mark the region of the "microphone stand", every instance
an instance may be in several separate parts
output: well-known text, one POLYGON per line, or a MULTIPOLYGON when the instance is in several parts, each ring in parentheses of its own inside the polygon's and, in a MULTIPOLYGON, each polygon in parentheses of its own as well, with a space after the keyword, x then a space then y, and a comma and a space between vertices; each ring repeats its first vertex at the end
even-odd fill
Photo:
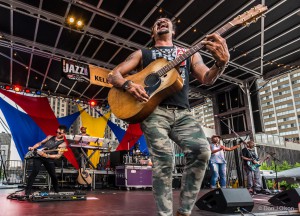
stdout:
POLYGON ((279 162, 281 161, 275 157, 274 158, 274 154, 269 154, 273 160, 274 161, 275 175, 275 182, 277 191, 279 192, 279 190, 278 177, 277 172, 277 165, 276 161, 279 162))

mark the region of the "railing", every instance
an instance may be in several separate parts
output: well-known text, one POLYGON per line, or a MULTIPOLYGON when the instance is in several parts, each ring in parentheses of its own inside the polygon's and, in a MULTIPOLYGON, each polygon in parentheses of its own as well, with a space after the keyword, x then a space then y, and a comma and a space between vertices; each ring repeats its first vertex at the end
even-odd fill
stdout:
POLYGON ((284 137, 278 136, 279 135, 266 134, 263 133, 259 134, 255 134, 255 142, 259 144, 271 145, 278 146, 285 146, 285 142, 284 137))
POLYGON ((2 183, 5 184, 23 184, 23 162, 20 160, 6 160, 5 162, 5 166, 4 170, 1 170, 4 175, 4 172, 2 171, 5 171, 6 176, 2 175, 2 183))

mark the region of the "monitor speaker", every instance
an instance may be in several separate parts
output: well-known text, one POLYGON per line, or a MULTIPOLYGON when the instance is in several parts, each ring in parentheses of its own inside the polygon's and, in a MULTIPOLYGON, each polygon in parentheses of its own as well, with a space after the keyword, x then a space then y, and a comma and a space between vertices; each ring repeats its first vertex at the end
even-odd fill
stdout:
POLYGON ((199 209, 213 212, 222 213, 234 213, 246 211, 251 212, 254 206, 254 203, 252 198, 247 189, 243 188, 235 189, 227 188, 229 189, 225 188, 224 189, 218 188, 203 195, 196 203, 196 205, 199 209))
POLYGON ((283 191, 278 194, 274 195, 273 197, 268 200, 272 205, 278 206, 282 206, 289 207, 298 208, 298 203, 300 203, 300 188, 295 188, 297 189, 294 189, 283 191))

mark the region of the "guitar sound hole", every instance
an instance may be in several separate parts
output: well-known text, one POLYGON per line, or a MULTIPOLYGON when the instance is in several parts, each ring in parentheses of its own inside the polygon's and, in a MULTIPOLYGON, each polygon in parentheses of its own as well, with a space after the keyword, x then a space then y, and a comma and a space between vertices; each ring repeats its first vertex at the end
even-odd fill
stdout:
POLYGON ((151 74, 150 74, 145 78, 145 82, 144 82, 146 86, 153 86, 160 82, 160 77, 155 73, 151 74))

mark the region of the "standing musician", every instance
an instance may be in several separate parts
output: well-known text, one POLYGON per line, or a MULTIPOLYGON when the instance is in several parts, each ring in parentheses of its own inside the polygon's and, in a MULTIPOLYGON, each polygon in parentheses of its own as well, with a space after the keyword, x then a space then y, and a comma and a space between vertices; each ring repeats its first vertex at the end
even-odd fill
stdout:
MULTIPOLYGON (((210 68, 205 65, 199 52, 195 54, 181 63, 179 70, 184 83, 183 87, 180 92, 175 93, 164 100, 160 104, 151 115, 141 122, 141 128, 146 138, 148 147, 153 160, 153 191, 157 207, 158 215, 170 216, 173 215, 172 181, 173 151, 171 140, 181 147, 185 155, 186 163, 182 177, 182 184, 180 198, 180 207, 177 212, 177 215, 190 215, 195 203, 205 172, 211 153, 208 142, 200 125, 191 114, 188 97, 190 73, 203 84, 208 85, 212 85, 215 81, 223 72, 229 60, 229 52, 225 40, 217 34, 210 34, 201 42, 212 55, 215 60, 215 64, 210 68)), ((143 86, 126 79, 123 76, 134 70, 140 70, 159 58, 164 58, 170 61, 174 59, 179 55, 185 52, 185 49, 178 47, 173 44, 173 37, 175 33, 175 27, 171 20, 167 18, 159 18, 154 24, 152 28, 152 38, 154 42, 153 47, 149 49, 141 49, 136 51, 132 54, 123 62, 117 66, 109 73, 108 80, 114 87, 121 88, 129 93, 139 101, 143 103, 147 102, 149 98, 143 86)))
POLYGON ((246 173, 247 177, 247 189, 248 189, 250 193, 254 194, 262 192, 261 179, 260 170, 258 166, 255 170, 250 169, 250 168, 247 162, 249 161, 254 164, 257 164, 259 160, 254 148, 255 147, 255 143, 253 141, 249 141, 246 143, 246 147, 242 149, 242 158, 244 162, 244 169, 246 173))
POLYGON ((56 132, 56 136, 48 135, 45 139, 40 142, 37 143, 33 146, 28 148, 28 150, 32 151, 37 149, 38 147, 43 146, 45 150, 59 149, 59 151, 46 153, 43 151, 37 151, 38 156, 40 157, 34 157, 33 160, 33 169, 28 179, 27 185, 25 189, 25 195, 30 195, 34 181, 40 170, 42 163, 45 167, 51 178, 51 180, 53 184, 53 188, 56 193, 60 192, 59 191, 58 186, 58 180, 55 173, 55 164, 53 160, 58 159, 62 156, 67 145, 64 140, 64 137, 67 131, 67 127, 64 125, 59 125, 59 126, 56 132))
POLYGON ((213 135, 211 138, 212 142, 210 146, 211 147, 211 151, 210 166, 212 171, 211 182, 211 188, 216 188, 216 183, 219 176, 220 178, 220 187, 222 188, 226 188, 226 163, 227 163, 225 158, 224 151, 232 151, 236 149, 241 145, 239 144, 230 148, 224 146, 220 141, 221 141, 221 137, 217 135, 213 135))

